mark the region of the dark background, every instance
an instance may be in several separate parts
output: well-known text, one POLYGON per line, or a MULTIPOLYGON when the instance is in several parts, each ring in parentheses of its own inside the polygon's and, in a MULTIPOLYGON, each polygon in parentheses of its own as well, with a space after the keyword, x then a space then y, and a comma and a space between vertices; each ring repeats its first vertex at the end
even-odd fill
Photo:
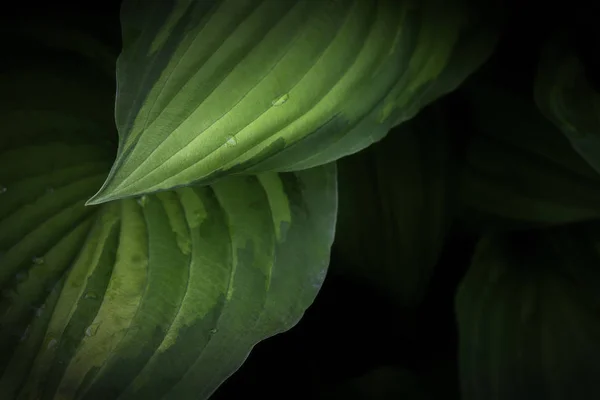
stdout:
MULTIPOLYGON (((334 249, 330 273, 320 293, 299 324, 290 331, 259 343, 239 371, 216 392, 214 399, 261 398, 314 398, 328 389, 361 375, 376 367, 387 365, 407 367, 422 377, 437 398, 458 399, 458 382, 456 364, 457 341, 453 307, 455 288, 465 272, 476 240, 476 236, 460 233, 456 228, 446 244, 425 301, 415 310, 398 309, 385 295, 362 283, 343 276, 344 267, 339 260, 334 249)), ((487 66, 502 84, 523 96, 531 96, 531 88, 541 43, 558 29, 567 29, 572 43, 584 60, 590 80, 600 89, 600 37, 596 23, 600 14, 600 6, 582 1, 556 2, 542 2, 506 0, 502 39, 487 66)), ((58 2, 51 5, 28 3, 5 9, 2 19, 3 30, 34 16, 73 26, 77 26, 102 37, 116 49, 120 49, 119 0, 90 2, 58 2)), ((469 116, 464 104, 459 91, 441 100, 456 118, 456 125, 469 116)))

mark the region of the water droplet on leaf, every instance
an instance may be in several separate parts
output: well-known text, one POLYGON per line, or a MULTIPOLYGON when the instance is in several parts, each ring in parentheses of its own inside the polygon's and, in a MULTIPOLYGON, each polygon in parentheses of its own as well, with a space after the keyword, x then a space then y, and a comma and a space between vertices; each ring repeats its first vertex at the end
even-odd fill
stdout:
POLYGON ((285 103, 289 98, 289 94, 285 94, 279 97, 272 101, 272 106, 279 106, 285 103))
POLYGON ((32 260, 33 263, 37 265, 40 265, 44 263, 44 261, 43 257, 33 257, 32 260))
POLYGON ((138 204, 142 207, 143 207, 147 204, 148 200, 148 197, 145 195, 143 195, 136 200, 138 204))
POLYGON ((215 328, 214 328, 213 329, 212 328, 210 332, 211 334, 215 334, 219 331, 215 328))
POLYGON ((49 350, 56 346, 58 342, 57 340, 53 338, 54 339, 52 339, 48 342, 47 349, 49 350))
POLYGON ((30 325, 28 325, 23 333, 20 338, 20 340, 21 342, 27 339, 28 336, 30 331, 30 325))
POLYGON ((7 187, 0 185, 0 194, 2 194, 6 192, 7 192, 8 188, 7 190, 7 187))
POLYGON ((86 336, 90 337, 96 335, 97 332, 99 327, 99 323, 94 323, 86 328, 85 333, 86 336))
POLYGON ((230 136, 227 141, 226 144, 231 147, 237 145, 237 140, 234 136, 230 136))
POLYGON ((88 291, 90 292, 86 292, 84 296, 85 299, 91 299, 93 300, 98 299, 98 294, 92 291, 88 291))
POLYGON ((36 310, 36 316, 40 318, 43 313, 45 308, 45 304, 43 304, 38 308, 36 310))

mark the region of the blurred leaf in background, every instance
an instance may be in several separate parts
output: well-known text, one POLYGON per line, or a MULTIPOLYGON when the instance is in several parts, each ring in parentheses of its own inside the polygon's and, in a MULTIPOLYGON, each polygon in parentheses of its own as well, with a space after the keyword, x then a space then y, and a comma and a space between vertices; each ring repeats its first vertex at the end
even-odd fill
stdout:
POLYGON ((535 83, 535 97, 537 105, 545 116, 563 132, 573 147, 596 171, 600 172, 600 94, 598 87, 594 87, 584 63, 577 53, 576 49, 570 45, 568 38, 564 35, 555 37, 548 41, 541 54, 539 68, 535 83))
POLYGON ((345 270, 332 272, 344 274, 369 282, 403 307, 412 307, 418 304, 426 291, 452 216, 455 164, 449 130, 444 113, 439 107, 431 106, 423 111, 414 119, 392 130, 386 138, 360 153, 343 158, 338 162, 339 178, 339 212, 334 252, 344 262, 345 270))
POLYGON ((465 158, 459 180, 458 196, 462 207, 458 217, 466 229, 477 231, 492 229, 499 230, 541 227, 600 218, 600 177, 572 148, 564 137, 536 108, 533 100, 507 90, 482 73, 470 81, 461 91, 468 101, 471 120, 472 136, 466 143, 465 158))
POLYGON ((483 238, 477 247, 470 269, 460 285, 456 298, 456 308, 459 332, 459 362, 463 400, 595 399, 600 397, 598 378, 600 371, 600 252, 600 225, 597 221, 547 229, 490 235, 483 238))

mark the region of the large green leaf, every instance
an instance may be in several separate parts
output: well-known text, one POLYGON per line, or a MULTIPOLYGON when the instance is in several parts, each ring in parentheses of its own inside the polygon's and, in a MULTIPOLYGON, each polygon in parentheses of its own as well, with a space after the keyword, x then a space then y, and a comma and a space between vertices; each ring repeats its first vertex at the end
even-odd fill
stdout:
POLYGON ((474 133, 466 149, 466 161, 460 177, 459 196, 464 208, 460 219, 464 225, 476 230, 489 229, 518 229, 559 224, 600 218, 600 176, 574 151, 561 133, 539 113, 532 98, 526 98, 513 94, 498 85, 482 79, 471 81, 464 91, 468 99, 469 114, 473 123, 474 133))
POLYGON ((0 195, 0 283, 5 297, 0 301, 0 368, 4 373, 0 380, 5 396, 19 395, 23 399, 39 394, 46 398, 71 398, 82 393, 87 398, 105 399, 122 392, 123 398, 206 398, 240 366, 255 343, 293 326, 312 302, 325 276, 333 236, 337 206, 335 165, 328 165, 295 173, 269 173, 223 180, 211 186, 188 188, 85 208, 84 202, 105 177, 110 165, 108 154, 91 145, 47 144, 15 148, 0 155, 3 189, 0 195), (59 279, 66 279, 57 301, 45 296, 59 279), (52 314, 51 318, 38 323, 39 315, 52 314))
POLYGON ((459 353, 462 400, 515 400, 546 399, 551 400, 600 398, 598 375, 600 371, 600 291, 600 225, 596 222, 542 230, 489 236, 479 243, 469 271, 460 285, 456 299, 459 336, 459 353))
POLYGON ((463 0, 443 1, 342 0, 338 1, 286 0, 159 1, 152 2, 126 0, 122 6, 123 50, 117 62, 117 81, 116 118, 120 141, 118 155, 108 180, 89 204, 164 190, 194 182, 211 182, 223 175, 272 171, 293 171, 323 164, 360 150, 383 137, 391 127, 411 118, 425 105, 456 87, 489 56, 495 41, 495 32, 486 16, 469 8, 463 0))
POLYGON ((393 130, 391 134, 378 143, 363 151, 338 161, 340 206, 334 250, 343 262, 344 270, 336 271, 369 282, 403 306, 413 306, 420 301, 426 290, 444 240, 451 214, 449 207, 452 202, 450 198, 454 167, 444 113, 438 108, 429 108, 411 121, 393 130))
POLYGON ((545 48, 540 60, 535 86, 535 98, 540 109, 547 118, 551 121, 566 135, 573 147, 596 171, 600 172, 600 93, 594 89, 588 80, 584 66, 572 47, 564 39, 554 38, 545 48))
POLYGON ((243 363, 254 343, 294 326, 315 297, 326 274, 337 209, 335 165, 330 164, 296 173, 267 173, 256 176, 228 178, 210 186, 184 188, 143 197, 137 200, 127 199, 102 205, 86 241, 68 274, 41 346, 28 376, 9 378, 25 380, 18 398, 105 399, 118 397, 124 399, 205 399, 243 363))
MULTIPOLYGON (((205 399, 241 365, 256 342, 293 327, 312 302, 326 274, 337 213, 336 167, 333 163, 298 172, 261 174, 225 179, 209 186, 184 188, 95 206, 83 205, 106 178, 116 149, 111 144, 114 86, 102 71, 94 74, 89 62, 77 56, 58 62, 57 51, 22 40, 23 50, 9 53, 14 56, 0 67, 1 136, 0 141, 0 394, 3 399, 73 399, 152 398, 205 399)), ((71 48, 70 43, 52 43, 52 47, 71 48)))
POLYGON ((0 304, 0 373, 5 368, 14 345, 30 323, 34 310, 44 303, 47 294, 46 289, 53 287, 56 281, 60 279, 82 246, 95 214, 97 207, 84 207, 85 200, 103 180, 110 167, 110 153, 94 146, 59 143, 47 144, 21 147, 0 153, 0 181, 3 185, 0 192, 0 284, 3 294, 0 304))

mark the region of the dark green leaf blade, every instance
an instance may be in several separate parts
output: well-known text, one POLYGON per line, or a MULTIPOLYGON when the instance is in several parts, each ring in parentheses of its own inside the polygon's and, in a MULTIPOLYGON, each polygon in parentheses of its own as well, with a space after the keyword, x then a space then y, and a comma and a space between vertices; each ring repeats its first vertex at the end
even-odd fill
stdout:
POLYGON ((335 272, 370 282, 400 305, 410 307, 419 303, 425 293, 453 214, 453 185, 455 177, 455 160, 444 113, 433 105, 411 121, 392 130, 389 135, 380 142, 361 152, 338 161, 340 206, 334 252, 343 261, 344 269, 335 272))
POLYGON ((557 37, 549 41, 541 55, 535 85, 535 97, 537 105, 544 115, 562 131, 576 151, 598 172, 600 171, 600 94, 588 80, 583 63, 565 38, 557 37))
POLYGON ((600 320, 597 311, 600 300, 597 289, 600 278, 598 243, 600 236, 599 224, 595 222, 516 233, 489 235, 480 242, 470 268, 459 288, 455 303, 458 321, 460 373, 463 400, 480 400, 493 398, 498 400, 586 398, 594 398, 600 395, 597 383, 597 375, 600 370, 600 320))

